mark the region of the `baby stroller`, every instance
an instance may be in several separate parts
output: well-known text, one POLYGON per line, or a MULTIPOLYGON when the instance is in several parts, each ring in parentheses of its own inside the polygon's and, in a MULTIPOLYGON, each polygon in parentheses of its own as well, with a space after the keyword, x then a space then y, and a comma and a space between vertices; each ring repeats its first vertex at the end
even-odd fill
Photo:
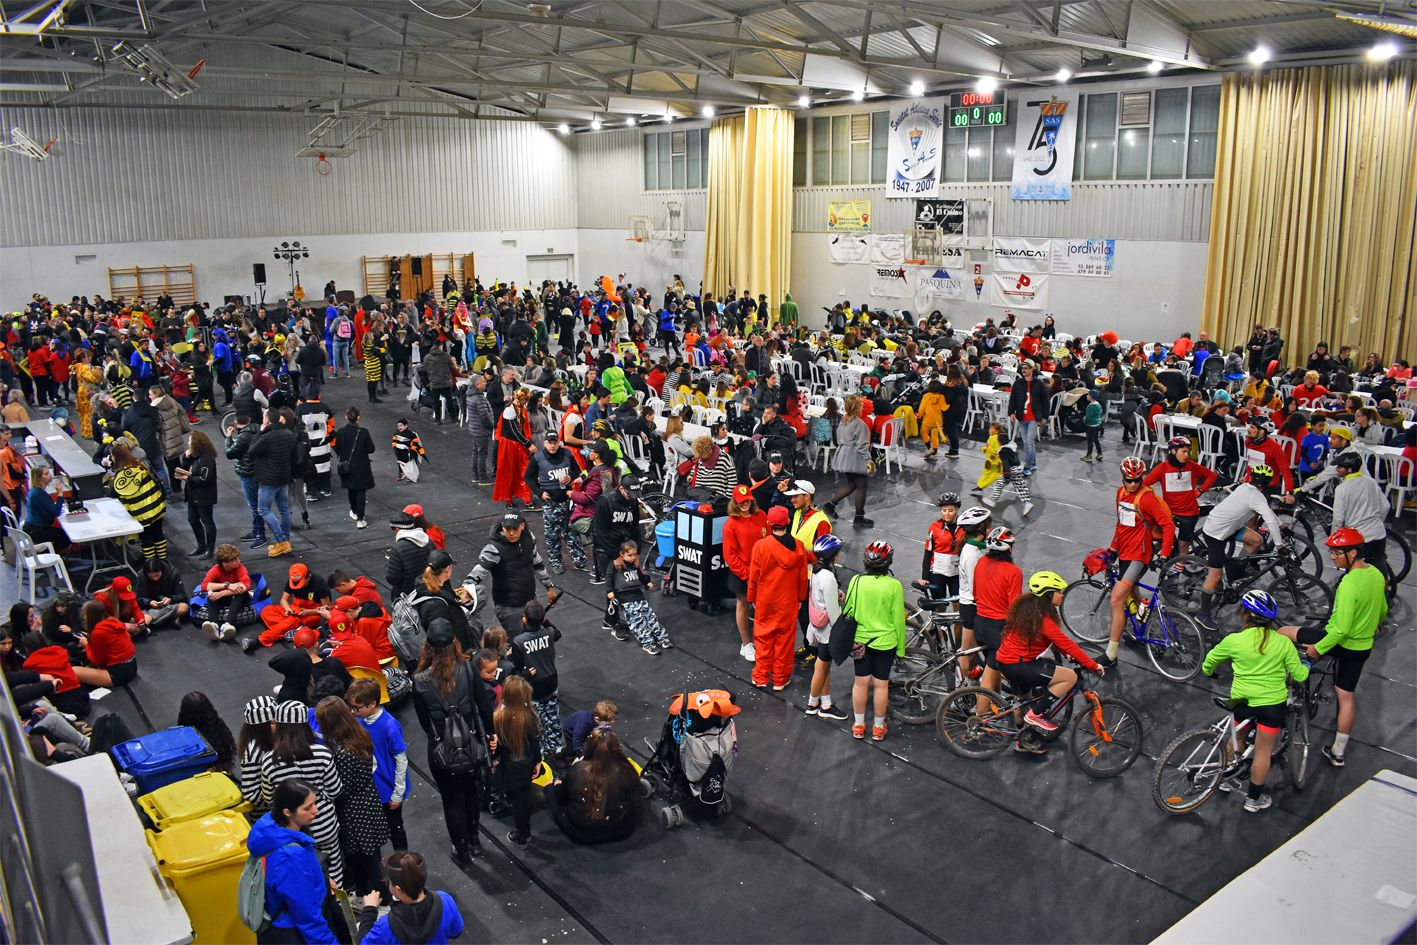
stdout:
POLYGON ((686 814, 702 818, 719 818, 731 813, 731 799, 725 786, 737 749, 736 727, 732 718, 741 711, 727 691, 714 689, 694 692, 680 692, 672 701, 658 744, 644 740, 653 755, 641 774, 642 789, 646 797, 659 797, 668 802, 660 811, 661 822, 667 830, 684 824, 686 814))
POLYGON ((438 409, 438 398, 432 391, 428 384, 427 371, 420 366, 413 371, 411 378, 411 388, 406 397, 407 401, 411 404, 413 412, 416 416, 420 408, 428 408, 436 417, 438 409))

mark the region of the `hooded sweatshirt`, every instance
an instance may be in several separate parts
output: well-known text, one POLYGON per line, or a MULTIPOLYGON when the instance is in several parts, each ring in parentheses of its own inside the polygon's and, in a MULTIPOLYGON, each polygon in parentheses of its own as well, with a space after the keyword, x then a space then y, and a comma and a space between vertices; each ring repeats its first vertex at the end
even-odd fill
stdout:
POLYGON ((261 817, 251 829, 248 839, 248 851, 251 856, 264 857, 266 874, 265 905, 274 927, 295 929, 305 943, 333 943, 337 940, 320 912, 327 893, 327 882, 316 853, 314 840, 308 834, 281 826, 267 813, 261 817))
POLYGON ((389 554, 386 572, 386 579, 392 595, 396 598, 413 590, 415 583, 424 570, 433 547, 428 535, 422 528, 401 529, 396 535, 393 546, 389 554))
POLYGON ((132 639, 125 625, 118 618, 108 617, 99 622, 90 633, 86 653, 89 664, 97 668, 107 668, 124 663, 134 658, 136 653, 132 639))
POLYGON ((366 945, 443 945, 463 932, 464 922, 453 900, 446 892, 434 891, 427 893, 422 901, 410 904, 395 901, 387 915, 375 919, 377 909, 366 906, 361 914, 359 926, 368 929, 361 941, 366 945))

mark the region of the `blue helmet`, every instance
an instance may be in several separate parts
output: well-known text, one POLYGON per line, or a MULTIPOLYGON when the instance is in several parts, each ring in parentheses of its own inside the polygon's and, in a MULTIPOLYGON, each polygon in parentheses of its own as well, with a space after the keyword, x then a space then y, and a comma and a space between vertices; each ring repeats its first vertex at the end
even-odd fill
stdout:
POLYGON ((820 559, 828 561, 836 556, 843 546, 843 542, 836 534, 828 533, 816 539, 812 548, 813 553, 820 559))
POLYGON ((1246 593, 1241 600, 1242 607, 1247 610, 1266 620, 1274 620, 1278 618, 1279 612, 1278 606, 1272 595, 1267 592, 1259 590, 1253 590, 1246 593))

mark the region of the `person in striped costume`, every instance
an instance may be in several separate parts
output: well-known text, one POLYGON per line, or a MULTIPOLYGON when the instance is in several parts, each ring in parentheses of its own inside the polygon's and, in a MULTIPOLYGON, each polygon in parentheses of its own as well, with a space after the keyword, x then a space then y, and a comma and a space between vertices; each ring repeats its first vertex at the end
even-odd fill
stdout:
POLYGON ((298 701, 283 701, 276 706, 272 752, 262 758, 260 776, 261 807, 270 808, 276 787, 283 781, 298 777, 316 790, 318 812, 309 832, 330 878, 337 885, 343 885, 343 857, 340 845, 336 800, 344 790, 330 749, 316 741, 309 723, 307 706, 298 701))
POLYGON ((363 336, 362 349, 369 401, 371 403, 378 403, 382 400, 377 396, 382 378, 382 360, 386 347, 381 325, 377 324, 363 336))
POLYGON ((113 445, 111 453, 112 476, 110 487, 125 509, 143 528, 139 538, 145 560, 167 557, 167 541, 164 534, 164 519, 167 505, 163 489, 144 462, 138 458, 127 439, 121 437, 113 445))

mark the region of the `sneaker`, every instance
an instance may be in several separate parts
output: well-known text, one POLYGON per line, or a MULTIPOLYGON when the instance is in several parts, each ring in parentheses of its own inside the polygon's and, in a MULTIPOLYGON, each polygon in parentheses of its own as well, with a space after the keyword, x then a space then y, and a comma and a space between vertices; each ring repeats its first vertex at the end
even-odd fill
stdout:
POLYGON ((1341 768, 1345 766, 1345 756, 1334 753, 1331 745, 1323 745, 1320 750, 1323 757, 1327 759, 1332 766, 1341 768))
POLYGON ((759 682, 753 679, 752 684, 755 688, 762 689, 766 689, 768 686, 767 681, 759 682))
POLYGON ((596 575, 592 577, 589 583, 592 585, 603 585, 607 582, 604 577, 596 575))
POLYGON ((673 649, 674 647, 673 641, 666 637, 659 642, 659 646, 661 650, 673 649))
POLYGON ((259 549, 267 544, 267 539, 263 536, 257 536, 252 539, 250 546, 253 549, 259 549))
POLYGON ((1045 732, 1052 732, 1058 729, 1057 724, 1037 714, 1034 710, 1030 709, 1025 714, 1024 719, 1025 723, 1045 732))
POLYGON ((833 705, 821 706, 816 714, 819 718, 835 720, 845 720, 849 718, 848 714, 833 705))
POLYGON ((858 515, 853 518, 853 527, 870 528, 874 527, 874 521, 862 515, 858 515))
POLYGON ((351 521, 358 521, 359 517, 354 511, 351 510, 347 513, 351 521))
POLYGON ((772 687, 773 691, 782 691, 786 689, 790 684, 790 680, 780 684, 773 684, 772 687))
POLYGON ((251 654, 257 651, 260 645, 258 638, 251 636, 247 636, 239 639, 238 643, 244 654, 251 654))
POLYGON ((1244 787, 1244 782, 1238 778, 1230 777, 1232 778, 1224 778, 1217 784, 1217 790, 1222 793, 1231 793, 1244 787))
POLYGON ((1082 457, 1082 461, 1089 463, 1094 462, 1094 458, 1091 454, 1087 454, 1082 457))
POLYGON ((872 727, 871 737, 873 741, 878 742, 882 741, 886 738, 887 732, 887 727, 884 725, 877 725, 872 727))
POLYGON ((808 716, 818 716, 820 709, 818 705, 808 705, 804 710, 804 714, 808 716))
POLYGON ((214 641, 221 641, 220 631, 217 624, 212 621, 208 620, 201 623, 201 629, 207 637, 214 641))
POLYGON ((616 640, 624 641, 629 639, 629 635, 619 623, 612 625, 602 625, 616 640))
POLYGON ((852 738, 860 740, 865 738, 866 726, 863 724, 854 724, 852 727, 852 738))
POLYGON ((1014 752, 1033 755, 1040 755, 1045 754, 1047 750, 1047 746, 1041 742, 1031 741, 1026 741, 1021 739, 1015 741, 1013 748, 1014 752))
POLYGON ((794 659, 800 660, 805 659, 810 652, 809 648, 805 646, 799 646, 794 652, 794 659))
POLYGON ((254 540, 259 536, 253 531, 249 531, 245 535, 239 536, 238 541, 250 541, 254 540))
POLYGON ((1273 805, 1272 797, 1267 793, 1261 793, 1257 798, 1247 798, 1244 805, 1245 812, 1258 812, 1269 808, 1273 805))
POLYGON ((740 646, 740 656, 745 660, 749 662, 755 662, 756 655, 754 643, 749 642, 740 646))
POLYGON ((652 643, 642 645, 642 650, 646 653, 652 656, 656 656, 661 653, 661 649, 656 645, 652 643))
POLYGON ((992 510, 996 507, 996 502, 991 500, 986 497, 981 500, 981 504, 986 508, 992 510))
POLYGON ((1022 515, 1026 517, 1032 512, 1036 505, 1030 500, 1030 501, 1025 502, 1022 508, 1022 515))
POLYGON ((1211 633, 1219 633, 1219 628, 1213 615, 1205 612, 1195 614, 1194 618, 1195 622, 1205 630, 1211 633))
POLYGON ((515 829, 507 834, 507 841, 520 849, 527 849, 529 842, 529 837, 518 834, 515 829))
POLYGON ((982 487, 975 487, 970 490, 969 493, 972 496, 982 496, 983 492, 982 487))
POLYGON ((307 496, 307 501, 312 502, 317 502, 321 501, 322 497, 321 493, 315 492, 310 492, 307 496))
POLYGON ((824 504, 823 509, 831 519, 836 517, 836 506, 834 502, 829 501, 824 504))
POLYGON ((237 630, 235 626, 229 623, 223 623, 220 627, 220 639, 224 641, 229 641, 235 638, 237 630))
POLYGON ((364 529, 368 527, 368 522, 363 519, 357 519, 356 522, 356 529, 364 529))
POLYGON ((1027 477, 1032 476, 1036 471, 1036 467, 1025 467, 1022 472, 1023 475, 1027 477))

